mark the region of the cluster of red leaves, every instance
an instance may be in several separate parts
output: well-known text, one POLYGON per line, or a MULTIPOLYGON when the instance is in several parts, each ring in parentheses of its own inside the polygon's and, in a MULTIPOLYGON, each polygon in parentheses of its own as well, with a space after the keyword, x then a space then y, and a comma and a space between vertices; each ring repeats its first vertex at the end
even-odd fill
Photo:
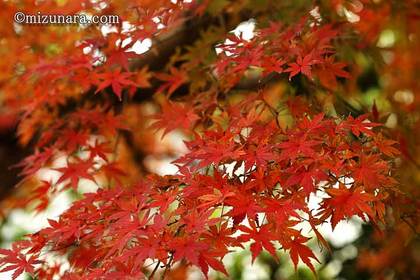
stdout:
POLYGON ((300 73, 313 80, 313 72, 325 88, 334 89, 337 87, 337 78, 348 78, 349 74, 343 69, 347 64, 335 61, 334 52, 331 40, 336 37, 338 32, 329 25, 318 26, 316 23, 308 24, 308 18, 304 18, 297 24, 290 27, 285 27, 279 23, 272 23, 269 27, 258 30, 253 38, 249 41, 237 36, 233 34, 228 37, 225 43, 218 46, 222 52, 219 56, 216 66, 216 70, 226 81, 229 86, 232 86, 238 82, 245 71, 253 67, 262 68, 264 77, 271 73, 289 73, 289 79, 300 73))
MULTIPOLYGON (((166 176, 149 175, 135 184, 124 184, 121 179, 127 176, 118 165, 116 153, 119 131, 127 129, 120 115, 105 105, 97 107, 87 106, 64 114, 59 108, 73 99, 87 98, 84 93, 93 87, 95 93, 110 93, 121 100, 125 91, 132 97, 136 90, 149 85, 147 69, 139 72, 129 71, 129 62, 136 55, 129 50, 134 43, 161 33, 156 17, 162 26, 176 26, 182 11, 191 7, 183 1, 162 5, 161 1, 148 1, 147 9, 134 6, 140 15, 131 30, 123 31, 120 25, 115 33, 82 40, 72 39, 71 49, 78 42, 79 52, 70 51, 52 59, 38 57, 36 62, 23 56, 29 66, 22 78, 25 94, 19 102, 10 97, 7 102, 24 107, 19 131, 21 142, 28 143, 37 133, 36 152, 22 162, 24 181, 34 177, 41 168, 50 167, 53 160, 62 155, 68 160, 66 165, 54 169, 61 174, 56 182, 42 181, 32 197, 40 200, 37 210, 45 209, 51 194, 67 188, 77 189, 82 178, 110 188, 101 188, 95 193, 86 194, 48 227, 28 236, 9 250, 0 250, 2 271, 14 270, 14 277, 25 271, 46 280, 58 275, 61 279, 128 279, 154 275, 150 268, 162 266, 168 269, 180 261, 199 267, 206 275, 210 268, 227 274, 221 260, 234 247, 244 248, 249 242, 253 260, 265 249, 274 257, 279 249, 287 251, 296 267, 300 260, 315 272, 313 261, 319 260, 308 246, 309 236, 298 229, 304 223, 308 223, 321 243, 328 246, 318 229, 321 224, 330 221, 333 228, 341 221, 356 215, 375 224, 384 222, 385 203, 396 184, 392 176, 392 160, 398 152, 394 146, 395 142, 384 138, 378 131, 379 124, 370 122, 366 116, 335 118, 310 110, 297 99, 291 98, 288 102, 294 125, 285 130, 278 124, 279 112, 266 102, 262 94, 251 94, 235 105, 219 103, 217 98, 237 83, 248 69, 259 67, 264 74, 289 72, 289 79, 302 74, 312 81, 315 76, 327 89, 336 89, 338 77, 348 77, 344 63, 336 61, 332 44, 338 33, 329 25, 319 26, 316 21, 304 19, 288 28, 273 22, 270 27, 260 29, 251 41, 231 35, 225 43, 218 45, 222 52, 213 65, 221 81, 189 102, 173 102, 168 97, 191 78, 187 67, 169 67, 168 73, 153 74, 162 83, 156 92, 166 92, 168 98, 163 104, 161 113, 153 115, 153 128, 164 130, 163 135, 178 128, 193 132, 195 137, 185 143, 190 151, 175 161, 180 171, 178 175, 166 176), (67 256, 71 267, 60 274, 60 263, 49 264, 42 256, 46 254, 67 256), (320 192, 326 194, 317 210, 308 207, 310 197, 320 192), (100 182, 100 173, 109 183, 100 182), (204 131, 192 129, 199 124, 204 131), (97 50, 105 54, 97 58, 97 50), (130 42, 121 46, 127 38, 130 42)), ((117 1, 109 10, 126 11, 124 4, 117 1)))
POLYGON ((82 108, 56 120, 40 132, 39 140, 36 145, 36 152, 22 160, 16 167, 22 168, 21 175, 23 176, 22 183, 33 178, 43 168, 50 168, 54 165, 54 161, 61 157, 66 157, 66 166, 53 169, 61 173, 60 177, 56 182, 42 181, 34 190, 34 194, 30 197, 29 201, 41 201, 36 208, 37 211, 45 210, 48 205, 49 201, 57 192, 70 188, 77 190, 80 179, 87 179, 96 183, 94 176, 105 176, 108 181, 115 180, 119 181, 119 177, 126 175, 119 167, 113 154, 115 151, 115 139, 112 138, 119 133, 116 131, 128 129, 120 115, 115 115, 112 111, 104 112, 104 109, 96 108, 82 108))
MULTIPOLYGON (((288 251, 295 265, 301 260, 315 272, 312 260, 318 260, 306 244, 309 238, 296 228, 300 223, 309 223, 321 241, 325 243, 316 228, 330 217, 333 228, 339 221, 358 215, 364 219, 368 217, 372 223, 383 221, 384 194, 396 184, 389 175, 391 167, 386 157, 382 158, 379 147, 375 144, 378 137, 371 128, 378 125, 367 121, 365 116, 341 120, 328 118, 321 114, 296 118, 297 125, 285 131, 279 128, 274 119, 264 122, 251 112, 264 105, 264 101, 253 97, 251 101, 240 103, 228 109, 233 113, 226 129, 219 128, 205 133, 186 143, 190 151, 176 161, 181 171, 179 175, 160 177, 152 175, 130 188, 117 187, 88 194, 78 201, 56 221, 50 221, 50 227, 28 236, 24 246, 16 247, 6 253, 18 255, 27 250, 34 259, 30 264, 17 262, 15 269, 32 273, 41 270, 43 266, 35 269, 35 264, 43 260, 37 257, 43 249, 52 254, 63 254, 69 247, 73 248, 69 260, 73 268, 62 275, 60 279, 109 279, 121 277, 144 277, 144 266, 160 264, 169 267, 181 260, 199 267, 206 275, 209 267, 227 274, 221 260, 233 247, 244 247, 250 240, 253 260, 265 249, 275 257, 278 247, 288 251), (319 209, 308 209, 308 198, 319 191, 325 191, 329 196, 323 200, 319 209), (350 184, 345 179, 354 178, 350 184), (234 167, 227 171, 229 165, 234 167)), ((92 178, 86 166, 90 161, 71 164, 60 170, 63 174, 58 181, 69 180, 74 187, 80 178, 92 178)), ((4 257, 2 263, 9 263, 9 257, 4 257)))
MULTIPOLYGON (((201 7, 196 3, 187 3, 183 1, 171 2, 160 0, 145 3, 118 1, 110 3, 92 3, 88 1, 79 1, 75 3, 59 3, 51 1, 17 3, 1 2, 0 6, 5 18, 12 18, 17 11, 35 15, 38 10, 45 14, 76 14, 81 12, 99 15, 119 15, 119 24, 108 26, 109 33, 105 34, 100 27, 80 28, 76 26, 61 29, 58 35, 52 26, 31 25, 19 34, 15 34, 12 19, 0 29, 0 33, 5 39, 4 47, 10 50, 8 59, 1 62, 2 75, 0 79, 2 83, 7 108, 12 114, 25 113, 22 119, 30 119, 20 123, 20 140, 22 144, 27 144, 47 117, 57 111, 40 116, 40 108, 50 109, 67 103, 69 99, 81 99, 86 92, 93 89, 97 93, 113 94, 121 101, 123 91, 127 91, 132 96, 138 88, 144 88, 150 86, 148 81, 151 75, 146 68, 141 71, 129 70, 129 63, 138 56, 132 48, 135 44, 160 35, 179 25, 185 16, 185 9, 194 11, 201 7), (50 47, 55 45, 60 41, 57 54, 49 52, 50 47), (129 29, 123 26, 124 21, 133 23, 129 29), (15 71, 18 66, 25 71, 15 71)), ((0 121, 11 123, 13 119, 9 120, 2 117, 0 121)))

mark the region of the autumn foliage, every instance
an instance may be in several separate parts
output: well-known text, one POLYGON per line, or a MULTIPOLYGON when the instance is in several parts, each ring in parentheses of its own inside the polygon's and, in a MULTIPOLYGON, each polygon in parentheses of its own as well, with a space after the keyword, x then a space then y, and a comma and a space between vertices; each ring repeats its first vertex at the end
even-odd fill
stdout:
MULTIPOLYGON (((38 212, 45 210, 54 197, 68 189, 79 193, 84 184, 96 185, 95 191, 85 192, 56 220, 49 220, 49 226, 14 243, 11 249, 0 249, 0 271, 13 271, 14 278, 25 272, 39 279, 153 279, 158 276, 171 278, 170 272, 180 264, 198 267, 207 278, 209 268, 230 276, 221 260, 235 248, 250 249, 253 261, 265 250, 277 260, 279 250, 288 253, 295 267, 301 262, 316 274, 315 263, 321 261, 307 244, 312 235, 326 251, 330 247, 318 227, 328 222, 332 228, 356 215, 374 227, 376 250, 362 249, 358 267, 368 271, 378 279, 384 279, 384 266, 395 267, 395 275, 417 275, 418 267, 397 265, 405 246, 412 246, 418 239, 419 97, 419 8, 415 1, 371 1, 367 0, 295 1, 131 1, 1 1, 0 53, 0 129, 16 134, 20 145, 32 150, 12 168, 19 168, 20 180, 13 192, 0 202, 4 218, 12 209, 23 208, 38 212), (12 22, 15 11, 72 14, 82 12, 119 15, 121 23, 105 29, 101 26, 17 25, 12 22), (381 92, 372 100, 363 99, 363 79, 370 66, 382 77, 381 92), (159 176, 147 162, 150 157, 171 159, 179 171, 174 175, 159 176), (251 18, 256 26, 252 39, 230 32, 240 23, 251 18), (400 36, 393 46, 380 46, 380 36, 387 27, 400 36), (186 152, 180 154, 167 141, 176 136, 185 139, 186 152), (144 53, 134 52, 135 43, 151 39, 151 49, 144 53), (310 207, 309 202, 314 195, 322 198, 317 208, 310 207), (47 169, 57 175, 56 179, 41 177, 47 169), (401 244, 388 252, 387 241, 401 244), (300 230, 303 223, 311 228, 310 233, 300 230)), ((415 259, 407 257, 407 262, 417 263, 415 259)))

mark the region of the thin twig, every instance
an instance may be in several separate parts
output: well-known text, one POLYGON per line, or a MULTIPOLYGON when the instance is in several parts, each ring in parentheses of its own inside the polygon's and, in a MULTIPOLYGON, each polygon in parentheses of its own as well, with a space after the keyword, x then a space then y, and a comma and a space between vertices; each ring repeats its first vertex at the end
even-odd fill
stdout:
POLYGON ((169 261, 165 267, 165 269, 162 274, 160 279, 163 280, 165 279, 165 276, 167 272, 170 267, 173 260, 174 255, 172 253, 171 256, 169 260, 169 261))
POLYGON ((405 218, 407 217, 401 216, 400 215, 401 220, 405 222, 412 230, 417 237, 420 237, 420 233, 418 233, 416 227, 405 218))
POLYGON ((154 275, 156 272, 161 262, 159 261, 158 261, 154 269, 151 274, 150 273, 149 279, 153 279, 154 275))

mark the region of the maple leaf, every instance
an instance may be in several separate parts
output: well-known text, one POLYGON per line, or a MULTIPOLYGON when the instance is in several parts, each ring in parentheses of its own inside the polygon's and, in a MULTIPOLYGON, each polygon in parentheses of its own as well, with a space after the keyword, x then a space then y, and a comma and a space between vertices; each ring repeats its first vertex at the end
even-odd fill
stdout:
POLYGON ((95 179, 92 175, 88 170, 92 167, 93 163, 91 160, 85 161, 78 160, 77 162, 73 163, 68 163, 66 167, 59 168, 53 169, 62 173, 56 184, 59 184, 66 181, 66 180, 70 180, 70 186, 75 189, 77 189, 78 183, 81 178, 89 179, 90 180, 96 183, 95 179))
POLYGON ((243 159, 245 162, 245 170, 249 170, 253 165, 264 167, 267 165, 267 162, 273 159, 272 146, 273 145, 265 145, 261 143, 258 143, 258 144, 255 148, 249 149, 243 157, 243 159))
POLYGON ((311 259, 313 259, 319 262, 319 261, 310 249, 305 245, 303 244, 305 243, 310 239, 308 238, 303 236, 299 234, 300 235, 295 235, 290 239, 286 241, 283 241, 282 244, 283 248, 287 250, 290 250, 289 253, 295 267, 295 270, 297 270, 297 264, 299 263, 299 259, 303 261, 313 272, 315 275, 316 273, 315 269, 311 261, 311 259))
POLYGON ((122 100, 122 89, 125 87, 130 86, 135 88, 137 85, 135 82, 129 79, 134 75, 130 72, 121 72, 121 68, 118 68, 111 72, 99 73, 95 74, 95 78, 97 87, 95 94, 101 91, 109 86, 111 86, 114 93, 118 98, 120 100, 122 100))
POLYGON ((203 238, 207 239, 210 244, 210 241, 215 248, 221 249, 229 247, 229 246, 234 247, 243 247, 239 240, 235 237, 232 236, 234 232, 234 231, 229 225, 227 222, 222 222, 219 226, 215 225, 209 227, 208 231, 207 231, 202 234, 203 238))
POLYGON ((358 116, 357 118, 353 118, 351 115, 338 126, 338 130, 347 129, 349 129, 355 136, 359 137, 361 133, 363 133, 369 136, 373 136, 374 134, 372 130, 370 130, 374 127, 381 126, 381 124, 369 122, 367 119, 368 118, 368 114, 363 114, 365 115, 358 116))
POLYGON ((34 276, 35 265, 43 263, 38 259, 38 255, 34 254, 28 257, 21 252, 19 244, 21 243, 17 242, 12 244, 12 250, 4 249, 0 248, 0 255, 4 256, 0 258, 0 268, 1 266, 0 272, 4 272, 14 270, 14 272, 12 275, 12 279, 16 279, 18 276, 24 272, 27 272, 34 276))
POLYGON ((152 197, 154 201, 150 204, 152 208, 153 207, 159 207, 160 212, 162 213, 166 211, 168 209, 169 205, 173 203, 176 199, 178 192, 178 190, 171 190, 160 193, 156 193, 151 196, 152 197))
POLYGON ((159 130, 160 129, 164 129, 162 139, 166 134, 175 129, 182 128, 186 130, 193 126, 196 121, 200 119, 193 109, 184 104, 177 102, 178 103, 170 102, 165 102, 162 106, 162 112, 158 114, 153 115, 152 118, 156 120, 151 126, 151 128, 159 130))
POLYGON ((39 149, 35 150, 34 154, 31 155, 22 160, 21 162, 13 166, 14 167, 23 167, 23 169, 20 173, 20 175, 30 176, 33 175, 40 169, 44 166, 46 166, 47 163, 54 158, 55 154, 55 150, 52 146, 48 148, 44 149, 41 153, 39 149))
POLYGON ((132 209, 123 209, 119 210, 112 216, 108 219, 116 219, 116 222, 112 224, 110 228, 113 232, 113 239, 110 243, 110 247, 105 257, 106 258, 112 256, 121 254, 128 244, 131 239, 135 236, 143 235, 143 231, 142 229, 151 219, 149 215, 150 210, 145 213, 140 221, 137 217, 133 219, 133 214, 138 214, 139 205, 135 202, 131 205, 132 209))
POLYGON ((100 119, 93 119, 98 125, 100 130, 102 134, 107 135, 115 135, 117 134, 119 130, 129 130, 131 129, 127 126, 125 118, 121 115, 116 115, 111 112, 106 113, 108 114, 102 114, 100 119))
POLYGON ((398 141, 387 139, 380 133, 376 135, 373 140, 380 152, 390 157, 394 157, 400 154, 401 153, 398 149, 393 146, 396 144, 398 144, 398 141))
POLYGON ((315 132, 319 132, 321 130, 323 131, 321 132, 327 131, 331 126, 331 122, 324 120, 325 116, 325 114, 324 113, 320 113, 312 118, 312 119, 307 118, 303 118, 301 122, 298 125, 300 129, 305 131, 306 135, 311 136, 309 135, 315 132))
POLYGON ((352 217, 353 215, 357 215, 365 220, 364 214, 367 214, 369 217, 374 218, 374 214, 371 207, 370 203, 378 199, 372 195, 364 192, 362 188, 351 189, 340 183, 338 188, 334 188, 326 189, 326 192, 330 197, 323 200, 321 207, 322 210, 319 214, 322 221, 331 216, 331 224, 333 229, 343 219, 352 217))
POLYGON ((266 57, 263 59, 261 67, 264 69, 263 74, 263 75, 267 75, 273 72, 280 73, 284 72, 283 71, 283 67, 282 67, 286 62, 282 59, 278 59, 274 57, 270 56, 268 57, 266 57))
POLYGON ((104 160, 104 161, 108 162, 108 158, 107 154, 111 154, 113 151, 114 150, 109 147, 109 143, 105 142, 99 143, 99 141, 100 140, 96 139, 94 145, 89 145, 88 148, 87 148, 90 153, 90 159, 92 160, 97 156, 104 160))
POLYGON ((199 259, 199 265, 203 273, 206 277, 207 279, 208 275, 208 268, 209 266, 215 270, 224 273, 228 277, 228 273, 225 268, 221 260, 218 260, 217 257, 221 255, 220 254, 219 252, 206 251, 205 253, 201 253, 199 259))
POLYGON ((316 187, 318 182, 328 179, 328 177, 325 173, 320 170, 316 168, 312 168, 308 170, 307 171, 299 167, 294 172, 291 170, 290 174, 292 174, 287 180, 284 185, 287 187, 299 184, 303 187, 303 191, 308 195, 313 192, 316 191, 316 187))
POLYGON ((180 223, 184 224, 185 226, 185 230, 188 234, 201 233, 205 231, 207 226, 211 226, 217 223, 221 219, 217 218, 210 218, 210 217, 213 212, 213 210, 207 210, 205 211, 192 211, 192 212, 185 215, 180 219, 180 223))
POLYGON ((118 163, 116 162, 114 162, 110 163, 108 162, 101 166, 100 171, 103 172, 108 180, 109 182, 111 179, 115 179, 117 183, 121 184, 120 178, 128 175, 127 174, 127 173, 120 168, 118 163))
POLYGON ((75 239, 75 236, 80 236, 81 229, 80 228, 80 222, 76 221, 72 223, 68 223, 61 221, 57 221, 50 219, 48 219, 48 224, 49 222, 50 227, 44 228, 42 231, 43 234, 47 234, 49 238, 53 240, 58 244, 65 243, 69 241, 70 240, 71 241, 75 239))
MULTIPOLYGON (((129 63, 128 65, 129 60, 137 56, 137 54, 133 51, 129 51, 130 45, 125 45, 127 46, 121 47, 121 46, 108 52, 107 57, 106 64, 110 66, 114 65, 118 65, 123 67, 126 71, 129 71, 129 63)), ((123 41, 120 38, 121 42, 123 41)))
POLYGON ((232 68, 232 72, 235 73, 242 73, 250 67, 252 66, 256 67, 260 67, 261 65, 261 59, 264 49, 262 45, 258 45, 248 49, 249 43, 244 44, 246 45, 240 47, 239 50, 241 50, 241 55, 237 58, 232 58, 230 55, 229 59, 234 61, 234 65, 232 68))
POLYGON ((53 190, 53 184, 49 181, 42 180, 40 185, 34 190, 34 192, 31 197, 30 200, 40 200, 40 201, 35 208, 35 212, 40 212, 44 210, 48 207, 49 201, 48 197, 48 193, 52 188, 53 190))
POLYGON ((192 169, 197 170, 212 164, 219 165, 222 161, 230 159, 239 159, 246 154, 241 146, 233 145, 232 144, 235 134, 229 131, 206 131, 203 137, 197 134, 196 135, 196 140, 188 142, 186 142, 186 146, 191 152, 175 161, 174 163, 188 164, 198 160, 200 162, 192 169))
POLYGON ((135 81, 138 87, 141 88, 147 88, 151 86, 150 80, 152 76, 152 74, 149 70, 147 66, 146 66, 137 71, 137 73, 135 81))
POLYGON ((280 157, 279 156, 280 160, 287 158, 296 159, 299 155, 303 155, 309 157, 315 157, 316 154, 314 148, 318 145, 322 143, 322 141, 316 140, 310 140, 306 139, 303 137, 295 137, 276 145, 280 148, 282 149, 282 153, 280 157))
POLYGON ((308 220, 309 223, 318 240, 318 244, 323 246, 328 250, 330 254, 332 254, 332 250, 328 243, 322 235, 318 230, 316 226, 323 223, 324 221, 320 219, 315 218, 312 214, 311 212, 312 211, 308 212, 309 219, 308 220))
POLYGON ((360 182, 364 185, 366 189, 372 190, 381 186, 386 181, 386 177, 384 174, 389 168, 387 163, 380 159, 379 155, 376 154, 372 155, 362 155, 359 159, 359 164, 352 168, 353 172, 353 177, 356 182, 360 182))
POLYGON ((312 79, 311 66, 317 63, 318 61, 313 59, 313 57, 312 53, 310 53, 303 57, 299 55, 297 58, 296 62, 290 63, 288 64, 289 68, 285 69, 284 72, 290 72, 289 76, 289 80, 296 75, 300 73, 304 74, 306 76, 310 79, 312 79))
POLYGON ((331 56, 325 58, 319 69, 318 68, 316 72, 320 80, 321 84, 327 88, 334 90, 337 86, 337 81, 336 77, 346 78, 350 78, 350 74, 342 69, 347 66, 345 65, 347 64, 340 62, 334 62, 334 58, 331 56))
POLYGON ((67 151, 70 153, 74 152, 76 149, 85 145, 88 139, 89 135, 87 132, 80 131, 76 131, 72 129, 66 129, 66 130, 62 132, 62 138, 65 145, 67 151))
POLYGON ((169 96, 178 88, 184 83, 188 80, 188 78, 186 74, 183 70, 178 70, 178 68, 173 67, 169 68, 170 74, 164 73, 157 73, 156 72, 155 77, 162 81, 166 82, 157 90, 157 92, 161 92, 165 90, 166 89, 168 90, 168 94, 169 96))
POLYGON ((270 213, 276 215, 276 219, 278 223, 282 224, 285 221, 292 217, 296 218, 300 218, 296 211, 304 208, 303 204, 292 198, 288 199, 271 198, 267 198, 263 200, 265 205, 267 205, 265 209, 267 213, 270 213))
POLYGON ((200 266, 199 261, 200 254, 206 250, 208 250, 209 246, 201 242, 199 242, 196 234, 191 234, 193 235, 189 235, 182 237, 176 237, 172 240, 169 243, 171 247, 174 251, 174 260, 175 262, 184 258, 188 261, 195 265, 200 266))
POLYGON ((250 218, 254 218, 258 212, 262 212, 262 207, 256 202, 254 198, 242 193, 238 193, 234 196, 225 199, 225 204, 233 207, 225 216, 232 216, 234 224, 238 224, 242 222, 247 215, 250 218))
POLYGON ((233 192, 231 192, 225 189, 222 189, 222 191, 215 189, 213 194, 205 194, 197 198, 200 200, 204 202, 205 202, 198 206, 200 208, 207 208, 210 206, 215 206, 221 204, 225 201, 226 198, 234 196, 236 194, 233 192))
POLYGON ((238 225, 237 229, 241 231, 246 234, 241 234, 238 238, 241 242, 245 242, 252 239, 254 241, 251 245, 250 249, 252 253, 252 261, 253 263, 258 255, 259 255, 263 248, 267 250, 275 259, 277 259, 276 250, 274 246, 270 240, 275 240, 274 235, 269 225, 262 225, 258 229, 254 221, 250 221, 250 228, 242 225, 238 225))

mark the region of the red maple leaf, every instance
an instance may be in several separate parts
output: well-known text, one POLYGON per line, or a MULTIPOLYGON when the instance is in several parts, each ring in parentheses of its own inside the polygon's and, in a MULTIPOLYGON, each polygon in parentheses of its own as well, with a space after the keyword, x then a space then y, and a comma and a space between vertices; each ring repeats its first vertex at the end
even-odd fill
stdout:
POLYGON ((289 76, 289 80, 296 75, 300 73, 304 74, 306 76, 310 79, 312 79, 311 66, 317 63, 318 61, 313 59, 313 57, 312 53, 310 53, 303 57, 299 55, 296 61, 297 62, 290 63, 288 64, 289 66, 290 67, 283 71, 286 72, 290 72, 289 76))
POLYGON ((381 124, 368 121, 367 119, 369 115, 368 114, 364 114, 355 118, 351 115, 337 127, 339 129, 337 130, 347 129, 351 131, 355 136, 359 137, 361 133, 363 133, 369 136, 373 136, 374 134, 372 130, 373 127, 381 126, 381 124))
POLYGON ((316 153, 315 152, 315 147, 323 142, 322 141, 305 139, 304 137, 294 137, 277 145, 277 147, 281 148, 282 152, 280 156, 280 160, 287 158, 294 159, 301 155, 309 157, 315 157, 316 153))
POLYGON ((175 201, 177 196, 178 192, 177 190, 171 190, 160 193, 153 193, 152 197, 154 201, 149 205, 152 207, 159 207, 160 212, 162 213, 166 211, 170 205, 172 203, 175 201))
POLYGON ((316 71, 322 85, 330 89, 334 90, 337 86, 337 77, 346 78, 350 78, 350 74, 344 70, 342 69, 347 66, 346 65, 345 63, 341 62, 334 62, 334 58, 331 56, 324 58, 324 60, 319 64, 320 66, 316 71))
MULTIPOLYGON (((199 265, 204 275, 207 277, 208 272, 208 268, 209 266, 215 270, 224 273, 228 277, 228 273, 225 268, 221 260, 220 260, 216 258, 220 256, 221 252, 220 252, 212 250, 210 250, 203 253, 201 253, 199 259, 199 265)), ((225 254, 227 252, 222 252, 223 253, 225 254)))
POLYGON ((258 255, 259 255, 263 248, 267 250, 273 257, 277 259, 276 250, 274 246, 271 242, 271 240, 275 240, 274 234, 270 226, 266 224, 261 226, 258 229, 254 221, 250 221, 250 228, 242 225, 238 225, 237 229, 243 232, 238 238, 241 242, 245 242, 251 240, 255 241, 251 245, 250 249, 252 253, 252 261, 253 263, 258 255))
POLYGON ((263 75, 267 75, 273 72, 280 73, 284 72, 283 71, 283 67, 282 67, 286 62, 282 59, 278 59, 274 57, 270 56, 264 58, 261 65, 264 70, 263 73, 263 75))
POLYGON ((132 45, 126 45, 128 46, 120 47, 111 51, 107 52, 107 57, 106 64, 110 66, 116 65, 120 65, 121 66, 127 71, 129 71, 129 60, 137 56, 137 54, 136 53, 132 51, 128 51, 131 46, 132 45))
POLYGON ((39 200, 39 201, 36 206, 35 209, 36 212, 40 212, 44 210, 48 207, 49 201, 48 192, 53 189, 53 185, 51 182, 42 180, 41 185, 37 186, 30 198, 30 200, 35 200, 33 201, 39 200))
POLYGON ((249 218, 255 218, 257 213, 261 212, 262 208, 255 200, 253 197, 248 195, 244 193, 238 193, 234 196, 228 197, 225 204, 233 207, 225 216, 231 216, 235 225, 241 223, 247 215, 249 218))
POLYGON ((168 94, 169 96, 178 88, 189 79, 184 71, 174 67, 169 68, 170 74, 164 73, 157 73, 156 72, 155 77, 162 81, 166 82, 157 90, 157 92, 161 92, 167 89, 168 90, 168 94))
POLYGON ((120 101, 122 98, 122 88, 129 86, 134 88, 138 85, 133 81, 129 79, 134 75, 130 72, 121 72, 121 68, 118 68, 113 71, 106 72, 102 73, 97 73, 95 76, 97 87, 95 94, 101 91, 109 86, 111 86, 114 93, 120 101))
POLYGON ((193 109, 182 103, 169 102, 165 102, 162 106, 162 112, 151 116, 156 120, 151 126, 151 128, 157 129, 164 129, 162 139, 166 134, 175 129, 188 129, 192 127, 197 120, 199 120, 199 116, 195 113, 193 109))
POLYGON ((393 157, 400 154, 401 153, 398 149, 393 146, 399 143, 398 142, 398 141, 387 139, 380 133, 373 138, 375 139, 373 139, 376 146, 379 150, 382 153, 390 157, 393 157))
POLYGON ((101 158, 105 161, 107 162, 108 161, 108 157, 107 154, 109 154, 113 152, 113 148, 112 150, 110 146, 109 148, 109 143, 105 142, 101 143, 96 139, 94 145, 90 145, 88 146, 88 150, 90 153, 90 159, 92 159, 92 160, 97 156, 101 158))
POLYGON ((306 243, 309 239, 309 238, 296 234, 291 239, 282 242, 282 245, 285 250, 290 249, 289 253, 295 267, 295 271, 297 269, 297 265, 300 259, 316 274, 315 268, 311 262, 311 259, 313 259, 319 262, 319 261, 313 253, 311 249, 310 248, 303 244, 306 243))
POLYGON ((22 253, 18 242, 13 244, 11 250, 7 249, 0 248, 0 254, 4 257, 0 257, 0 263, 1 263, 0 267, 8 264, 0 270, 0 273, 3 272, 14 270, 12 277, 12 279, 16 279, 18 276, 24 272, 27 272, 34 276, 35 265, 43 263, 37 259, 39 257, 35 254, 28 257, 27 255, 22 253))
POLYGON ((55 155, 55 149, 51 147, 44 149, 41 153, 37 148, 33 154, 27 157, 13 167, 23 167, 23 169, 20 174, 21 175, 30 176, 35 174, 38 170, 47 165, 47 163, 53 159, 55 155))
POLYGON ((89 179, 90 180, 96 183, 96 182, 89 169, 91 169, 93 165, 93 163, 91 160, 85 161, 78 160, 77 162, 73 163, 68 163, 66 167, 59 168, 53 169, 60 172, 62 172, 62 174, 56 183, 57 184, 59 184, 68 180, 70 180, 69 184, 72 188, 77 189, 78 183, 81 178, 89 179))
POLYGON ((208 239, 208 241, 213 243, 213 244, 216 248, 221 249, 229 247, 243 247, 240 242, 237 238, 232 236, 234 232, 234 231, 229 225, 226 221, 225 223, 221 223, 220 225, 216 225, 210 226, 208 231, 202 234, 203 238, 208 239))
POLYGON ((88 139, 89 135, 87 132, 80 131, 76 131, 72 129, 67 129, 63 131, 60 139, 64 139, 61 141, 65 143, 62 144, 65 145, 66 150, 70 153, 74 152, 76 149, 85 145, 88 139))
POLYGON ((326 190, 326 193, 331 197, 325 199, 322 203, 321 208, 322 210, 320 214, 321 215, 320 219, 324 220, 331 216, 331 224, 333 229, 342 220, 346 218, 350 218, 354 215, 358 215, 360 217, 365 220, 364 214, 367 214, 368 216, 373 218, 374 216, 370 203, 376 200, 376 197, 363 191, 362 188, 351 189, 340 183, 338 188, 331 188, 326 190))
POLYGON ((199 258, 201 253, 209 249, 209 245, 201 242, 200 243, 197 235, 193 234, 194 235, 188 235, 181 237, 176 237, 171 240, 169 244, 174 251, 174 261, 178 261, 184 258, 185 259, 193 264, 199 266, 199 258))
POLYGON ((372 190, 381 187, 386 180, 386 177, 384 173, 388 170, 388 163, 384 161, 376 154, 372 155, 362 155, 359 159, 359 163, 352 168, 353 172, 353 177, 356 182, 361 184, 368 190, 372 190))
POLYGON ((118 183, 120 184, 121 183, 120 178, 128 175, 127 174, 124 170, 122 170, 117 162, 113 162, 111 163, 107 162, 107 163, 101 166, 100 171, 103 172, 108 180, 109 181, 111 181, 113 179, 118 183))

